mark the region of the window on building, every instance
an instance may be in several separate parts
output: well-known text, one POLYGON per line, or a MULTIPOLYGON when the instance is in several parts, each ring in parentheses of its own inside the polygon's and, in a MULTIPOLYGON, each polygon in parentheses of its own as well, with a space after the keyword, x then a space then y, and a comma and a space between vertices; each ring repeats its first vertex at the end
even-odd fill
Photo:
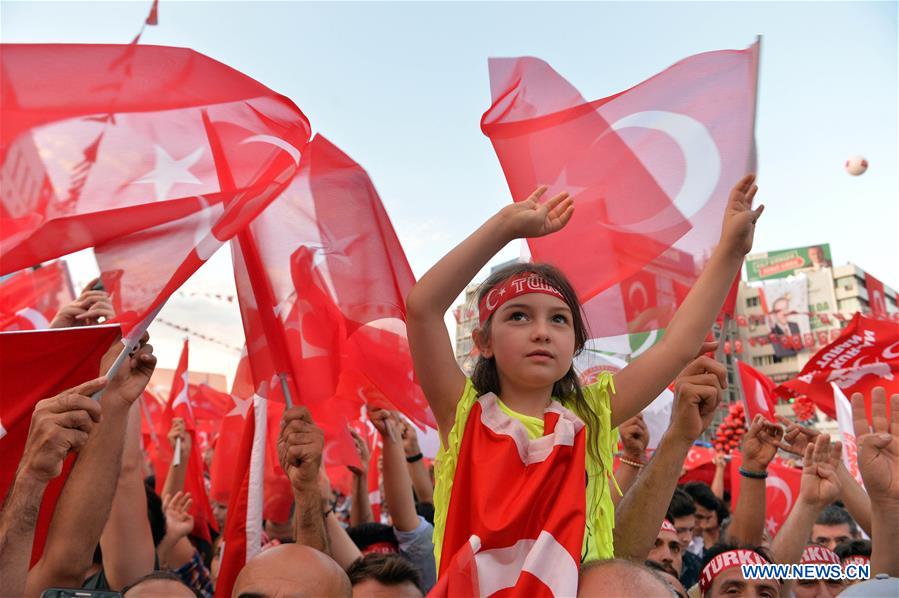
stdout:
POLYGON ((757 296, 751 296, 746 299, 746 304, 747 308, 751 307, 755 307, 759 305, 760 304, 759 297, 757 296))
POLYGON ((761 367, 773 364, 774 362, 774 355, 764 355, 760 356, 752 356, 752 363, 754 367, 761 367))

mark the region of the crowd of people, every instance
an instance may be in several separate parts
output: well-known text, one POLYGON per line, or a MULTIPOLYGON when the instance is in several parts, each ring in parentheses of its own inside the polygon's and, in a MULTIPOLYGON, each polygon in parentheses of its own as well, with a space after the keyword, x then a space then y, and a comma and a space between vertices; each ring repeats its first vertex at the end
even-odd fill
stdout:
MULTIPOLYGON (((542 188, 528 200, 506 207, 444 258, 417 283, 407 299, 408 333, 416 374, 437 421, 441 445, 433 465, 423 458, 415 428, 400 413, 371 407, 366 416, 380 437, 380 459, 372 459, 365 438, 354 436, 362 467, 353 467, 350 496, 334 491, 323 466, 325 435, 302 404, 285 409, 277 441, 277 456, 294 495, 288 522, 260 521, 263 545, 236 575, 231 596, 456 596, 493 594, 579 596, 776 596, 895 595, 899 573, 899 398, 876 389, 869 398, 870 420, 861 394, 851 397, 863 488, 843 466, 841 443, 789 420, 777 423, 756 416, 741 439, 740 491, 731 511, 723 483, 678 483, 689 449, 711 425, 727 384, 727 369, 711 356, 718 344, 704 340, 747 251, 762 209, 752 209, 754 177, 746 177, 732 190, 719 247, 668 328, 663 341, 615 375, 604 373, 592 384, 581 384, 571 362, 588 338, 574 291, 558 270, 543 264, 518 264, 498 270, 484 284, 479 297, 478 362, 470 378, 457 367, 442 318, 455 298, 490 258, 511 239, 551 234, 566 225, 574 207, 566 193, 544 201, 542 188), (772 538, 766 528, 766 476, 777 453, 793 455, 803 466, 799 495, 779 532, 772 538), (829 573, 817 579, 747 578, 740 566, 754 564, 869 565, 872 582, 829 573), (648 458, 648 431, 639 413, 672 382, 675 397, 669 426, 648 458), (378 517, 369 501, 369 468, 377 468, 383 495, 378 517)), ((157 363, 146 333, 123 367, 106 376, 122 345, 114 343, 102 360, 99 376, 35 404, 24 452, 0 514, 0 595, 39 596, 50 587, 117 591, 126 596, 214 596, 225 545, 214 532, 211 544, 193 534, 192 495, 184 488, 185 459, 156 472, 141 445, 141 397, 157 363), (41 555, 31 562, 38 515, 46 490, 70 453, 78 453, 59 495, 41 555), (164 477, 161 496, 155 492, 155 476, 164 477)), ((60 313, 54 327, 89 325, 115 316, 104 291, 88 291, 60 313)), ((188 451, 193 438, 177 418, 166 433, 173 450, 188 451)), ((228 524, 229 504, 211 504, 220 531, 228 524)))

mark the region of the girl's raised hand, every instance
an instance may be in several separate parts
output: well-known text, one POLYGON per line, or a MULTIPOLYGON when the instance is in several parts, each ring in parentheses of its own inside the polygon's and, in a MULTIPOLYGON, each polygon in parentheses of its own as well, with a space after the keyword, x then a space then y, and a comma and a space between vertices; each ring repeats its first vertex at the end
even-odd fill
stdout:
POLYGON ((514 203, 503 208, 500 213, 503 218, 512 238, 528 238, 544 236, 555 232, 563 228, 571 218, 574 210, 573 199, 569 197, 568 192, 563 192, 541 203, 541 199, 547 190, 548 186, 541 186, 524 201, 514 203))
POLYGON ((748 253, 752 248, 755 226, 756 222, 764 210, 764 205, 759 206, 756 210, 752 210, 752 202, 758 190, 755 174, 747 174, 732 189, 726 207, 720 242, 723 247, 742 256, 748 253))

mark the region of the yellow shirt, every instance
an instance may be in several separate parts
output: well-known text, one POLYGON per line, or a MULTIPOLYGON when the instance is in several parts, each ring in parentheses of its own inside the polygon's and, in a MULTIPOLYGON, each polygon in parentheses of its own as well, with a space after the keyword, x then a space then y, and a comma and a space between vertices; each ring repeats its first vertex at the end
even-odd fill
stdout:
MULTIPOLYGON (((601 424, 599 431, 587 428, 588 434, 598 434, 602 462, 596 463, 587 451, 586 457, 587 481, 587 519, 581 561, 613 558, 612 532, 614 525, 614 509, 607 479, 611 476, 613 455, 617 447, 617 429, 611 429, 610 391, 614 392, 611 372, 602 372, 596 382, 582 389, 586 401, 599 417, 601 424)), ((444 532, 454 477, 463 436, 469 414, 479 395, 469 378, 456 408, 454 424, 448 435, 448 445, 444 445, 443 439, 435 461, 435 521, 433 537, 437 567, 439 571, 444 532)), ((535 439, 543 436, 543 419, 511 411, 501 400, 497 403, 503 411, 523 424, 530 438, 535 439)), ((573 401, 562 400, 562 404, 587 422, 573 401)))

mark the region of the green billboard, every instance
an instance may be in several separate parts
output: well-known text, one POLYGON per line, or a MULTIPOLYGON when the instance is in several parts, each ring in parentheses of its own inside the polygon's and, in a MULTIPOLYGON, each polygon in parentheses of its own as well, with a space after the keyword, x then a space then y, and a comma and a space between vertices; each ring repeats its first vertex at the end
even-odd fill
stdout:
POLYGON ((816 245, 775 251, 749 255, 746 259, 747 277, 748 281, 755 281, 786 277, 795 274, 800 271, 819 270, 832 267, 831 254, 829 244, 816 245))

